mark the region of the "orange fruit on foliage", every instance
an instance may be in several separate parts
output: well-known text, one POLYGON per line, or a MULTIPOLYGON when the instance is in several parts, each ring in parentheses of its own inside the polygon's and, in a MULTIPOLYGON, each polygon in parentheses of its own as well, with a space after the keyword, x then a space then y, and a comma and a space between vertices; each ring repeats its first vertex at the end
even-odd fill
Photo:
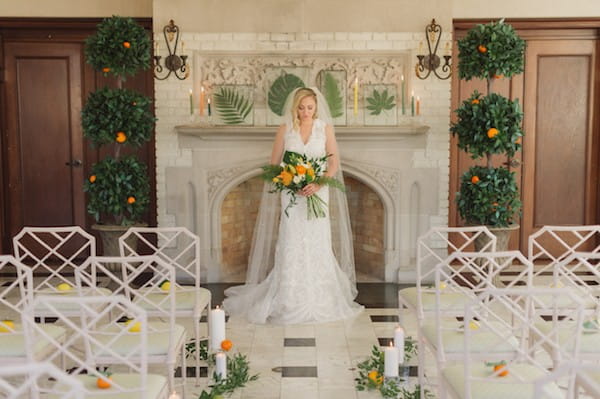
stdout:
POLYGON ((123 42, 123 47, 128 49, 128 47, 129 49, 131 45, 130 42, 126 41, 123 42))
POLYGON ((106 67, 102 68, 102 70, 105 74, 106 73, 110 72, 110 68, 109 67, 106 67))
POLYGON ((383 381, 383 379, 381 375, 375 370, 368 372, 368 376, 369 380, 370 380, 377 384, 381 384, 383 381))
POLYGON ((500 79, 503 78, 503 75, 501 74, 498 74, 494 75, 495 80, 496 79, 500 79))
POLYGON ((127 203, 130 204, 134 204, 136 201, 135 197, 131 196, 127 198, 127 203))
POLYGON ((233 345, 232 341, 226 339, 221 342, 221 347, 224 351, 228 351, 232 349, 233 345))
POLYGON ((521 137, 520 137, 514 142, 517 144, 521 144, 521 137))
POLYGON ((477 99, 474 99, 470 102, 473 104, 478 104, 481 102, 477 99))
POLYGON ((475 184, 479 182, 480 180, 478 176, 472 176, 471 181, 471 183, 475 184))
POLYGON ((485 53, 487 52, 487 48, 483 45, 479 45, 478 47, 478 51, 481 53, 485 53))
POLYGON ((95 175, 91 175, 89 178, 90 183, 94 183, 96 181, 96 177, 95 175))
POLYGON ((495 374, 496 372, 498 373, 497 376, 502 377, 504 377, 508 375, 508 369, 507 369, 505 364, 497 364, 495 365, 494 366, 494 370, 495 374))
POLYGON ((304 175, 306 172, 307 171, 305 167, 301 165, 299 165, 295 167, 296 171, 298 175, 304 175))
POLYGON ((124 143, 127 139, 127 137, 125 133, 121 131, 118 131, 115 140, 119 143, 124 143))
POLYGON ((111 387, 111 383, 112 377, 108 376, 110 377, 103 377, 105 378, 98 377, 96 383, 97 387, 100 389, 107 389, 111 387))
POLYGON ((496 128, 491 128, 487 131, 487 135, 490 139, 495 137, 499 132, 496 128))

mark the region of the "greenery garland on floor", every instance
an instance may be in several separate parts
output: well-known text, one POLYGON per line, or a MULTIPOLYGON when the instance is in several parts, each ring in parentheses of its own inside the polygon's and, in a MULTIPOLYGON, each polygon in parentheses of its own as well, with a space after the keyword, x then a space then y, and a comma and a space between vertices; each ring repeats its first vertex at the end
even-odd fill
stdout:
MULTIPOLYGON (((357 365, 359 372, 359 377, 355 378, 357 391, 372 390, 379 390, 383 398, 420 399, 421 386, 417 384, 412 391, 402 386, 406 383, 401 379, 393 379, 387 380, 383 377, 384 371, 384 353, 375 344, 372 349, 371 357, 357 365)), ((404 347, 405 355, 405 363, 408 363, 411 358, 416 355, 416 343, 410 336, 405 339, 404 347)), ((433 397, 430 391, 425 390, 424 397, 429 398, 433 397)))
MULTIPOLYGON (((203 390, 197 399, 222 399, 224 395, 229 395, 233 393, 235 389, 244 387, 247 383, 258 379, 258 375, 249 375, 249 362, 245 355, 239 353, 227 358, 227 376, 224 380, 214 372, 212 377, 214 381, 214 385, 209 385, 210 391, 203 390)), ((207 340, 202 340, 199 345, 200 359, 206 361, 210 366, 214 366, 215 362, 215 354, 209 354, 207 347, 208 345, 207 340)), ((191 358, 195 353, 196 348, 195 339, 191 339, 186 345, 186 357, 191 358)), ((226 352, 230 349, 232 345, 230 341, 226 340, 221 345, 226 352), (230 346, 224 345, 226 341, 230 346)))

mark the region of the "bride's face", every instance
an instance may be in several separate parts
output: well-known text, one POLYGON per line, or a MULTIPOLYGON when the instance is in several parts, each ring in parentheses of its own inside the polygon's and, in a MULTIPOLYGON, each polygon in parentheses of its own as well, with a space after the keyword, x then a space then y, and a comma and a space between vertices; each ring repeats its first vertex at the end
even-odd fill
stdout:
POLYGON ((307 96, 302 99, 299 104, 298 109, 298 117, 300 121, 311 121, 316 111, 316 103, 315 99, 311 96, 307 96))

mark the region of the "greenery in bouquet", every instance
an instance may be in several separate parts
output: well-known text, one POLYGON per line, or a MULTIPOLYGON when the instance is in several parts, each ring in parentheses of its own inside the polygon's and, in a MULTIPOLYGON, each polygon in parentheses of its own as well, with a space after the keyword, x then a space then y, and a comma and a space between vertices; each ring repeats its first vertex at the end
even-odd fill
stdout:
POLYGON ((87 209, 97 222, 108 224, 130 225, 140 221, 150 202, 150 188, 147 167, 135 155, 121 156, 123 146, 139 147, 150 140, 156 120, 152 112, 150 98, 134 91, 121 88, 126 75, 133 75, 141 68, 149 68, 151 43, 146 32, 131 19, 114 16, 99 23, 97 32, 86 40, 85 52, 88 63, 105 75, 110 74, 117 77, 117 88, 104 87, 90 94, 82 110, 82 124, 84 135, 94 147, 108 146, 110 154, 92 166, 91 172, 84 184, 84 189, 88 197, 87 209))
MULTIPOLYGON (((314 183, 323 186, 330 186, 344 191, 345 188, 342 182, 334 178, 326 176, 328 156, 317 158, 309 158, 302 154, 289 151, 285 151, 281 165, 269 165, 263 166, 263 174, 260 176, 265 180, 271 182, 273 185, 271 192, 286 192, 291 196, 291 200, 285 209, 285 214, 288 215, 288 209, 297 204, 297 194, 310 183, 314 183)), ((316 194, 307 197, 307 219, 322 217, 326 217, 325 208, 328 205, 316 194)))
POLYGON ((456 109, 457 121, 451 125, 451 133, 458 137, 458 147, 463 150, 469 152, 473 159, 486 158, 486 166, 473 166, 463 174, 459 191, 456 198, 460 215, 467 224, 506 227, 515 222, 520 215, 521 205, 519 192, 514 172, 509 170, 514 163, 513 157, 522 147, 522 138, 524 134, 521 126, 523 115, 518 101, 509 99, 492 91, 493 85, 496 80, 523 72, 525 43, 517 34, 513 27, 501 20, 484 25, 478 25, 469 31, 465 37, 458 41, 459 55, 459 74, 462 79, 482 78, 487 80, 487 95, 483 96, 476 91, 456 109), (493 167, 492 154, 507 155, 506 167, 493 167))

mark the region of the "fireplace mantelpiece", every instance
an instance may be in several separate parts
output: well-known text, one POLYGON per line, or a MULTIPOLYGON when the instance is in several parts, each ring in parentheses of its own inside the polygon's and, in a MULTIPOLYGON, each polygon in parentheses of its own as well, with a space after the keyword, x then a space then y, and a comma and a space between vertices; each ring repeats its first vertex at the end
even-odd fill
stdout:
MULTIPOLYGON (((336 127, 336 135, 340 148, 344 172, 358 179, 373 189, 379 196, 384 206, 385 218, 384 222, 385 276, 386 281, 398 281, 398 274, 409 271, 414 254, 416 237, 429 228, 429 217, 438 213, 438 168, 415 166, 417 154, 425 151, 429 127, 418 124, 406 124, 392 127, 336 127)), ((188 167, 168 167, 166 175, 167 193, 167 213, 173 215, 177 224, 185 226, 201 237, 203 274, 208 282, 220 282, 221 238, 221 205, 227 193, 243 181, 260 174, 260 166, 268 162, 276 127, 184 125, 176 127, 180 149, 191 152, 192 165, 188 167)))

